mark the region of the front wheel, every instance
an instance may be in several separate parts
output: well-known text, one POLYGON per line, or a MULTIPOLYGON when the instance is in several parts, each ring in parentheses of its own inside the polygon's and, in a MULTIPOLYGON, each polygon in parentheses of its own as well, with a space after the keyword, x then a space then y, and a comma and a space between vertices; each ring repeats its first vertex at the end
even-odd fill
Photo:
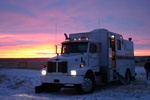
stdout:
POLYGON ((82 84, 77 85, 77 90, 79 94, 86 94, 93 93, 95 88, 95 83, 93 78, 87 77, 85 78, 84 79, 84 80, 82 84))

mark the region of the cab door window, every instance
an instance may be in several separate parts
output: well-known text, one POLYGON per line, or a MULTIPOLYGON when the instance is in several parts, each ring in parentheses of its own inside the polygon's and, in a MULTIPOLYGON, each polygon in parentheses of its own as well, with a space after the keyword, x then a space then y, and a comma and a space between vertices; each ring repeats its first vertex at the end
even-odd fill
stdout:
POLYGON ((91 43, 90 46, 90 53, 97 53, 97 45, 93 43, 91 43))

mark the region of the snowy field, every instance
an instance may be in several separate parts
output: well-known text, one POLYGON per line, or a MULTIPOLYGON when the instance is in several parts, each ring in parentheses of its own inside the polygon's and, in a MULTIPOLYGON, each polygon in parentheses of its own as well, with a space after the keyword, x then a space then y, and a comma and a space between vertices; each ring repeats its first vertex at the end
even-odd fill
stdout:
POLYGON ((143 67, 136 67, 136 74, 137 72, 136 80, 129 85, 113 84, 109 84, 102 86, 98 87, 93 94, 79 95, 77 93, 75 89, 61 89, 61 91, 57 93, 47 93, 35 94, 34 91, 34 87, 41 84, 40 81, 40 75, 39 77, 40 72, 36 70, 18 69, 0 69, 0 100, 150 100, 150 80, 146 82, 145 71, 143 67))

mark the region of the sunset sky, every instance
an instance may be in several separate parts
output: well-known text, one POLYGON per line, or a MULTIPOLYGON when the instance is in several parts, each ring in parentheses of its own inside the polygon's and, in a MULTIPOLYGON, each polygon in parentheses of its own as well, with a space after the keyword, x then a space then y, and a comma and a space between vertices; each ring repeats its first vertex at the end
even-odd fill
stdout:
POLYGON ((60 42, 64 40, 64 33, 70 34, 68 33, 83 32, 90 31, 97 28, 104 28, 117 33, 122 34, 125 39, 132 37, 134 42, 135 56, 150 56, 150 0, 0 0, 0 58, 17 58, 49 57, 54 56, 55 50, 54 51, 55 44, 60 46, 60 42))

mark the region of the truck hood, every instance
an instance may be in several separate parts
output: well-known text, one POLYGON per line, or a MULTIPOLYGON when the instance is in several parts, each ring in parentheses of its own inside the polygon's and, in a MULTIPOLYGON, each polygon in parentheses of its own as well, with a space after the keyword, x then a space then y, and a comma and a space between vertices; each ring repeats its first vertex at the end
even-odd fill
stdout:
POLYGON ((80 68, 80 64, 83 63, 83 60, 87 59, 86 54, 80 54, 82 53, 78 54, 63 54, 49 59, 48 61, 57 62, 65 62, 63 61, 67 62, 68 70, 69 73, 71 71, 69 70, 74 70, 80 68))
POLYGON ((83 58, 84 54, 62 54, 64 55, 60 55, 49 59, 50 60, 54 60, 52 61, 57 60, 55 61, 64 60, 68 60, 66 61, 70 60, 74 60, 73 59, 77 61, 81 59, 82 56, 83 58))

